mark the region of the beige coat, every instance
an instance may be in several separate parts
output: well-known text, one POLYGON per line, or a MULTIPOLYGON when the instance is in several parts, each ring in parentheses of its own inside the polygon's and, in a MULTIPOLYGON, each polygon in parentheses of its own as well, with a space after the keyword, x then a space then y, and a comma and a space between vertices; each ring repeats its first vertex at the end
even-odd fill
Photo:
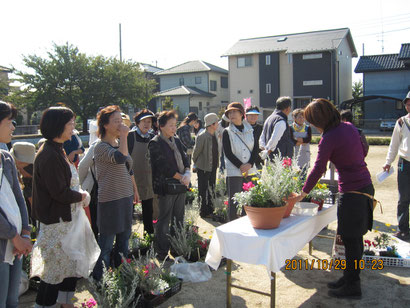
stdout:
MULTIPOLYGON (((212 170, 212 135, 206 130, 205 130, 197 136, 193 152, 192 159, 196 167, 204 171, 211 172, 212 170)), ((220 151, 218 145, 218 159, 220 156, 220 151)), ((217 168, 219 164, 219 158, 216 163, 217 168)))

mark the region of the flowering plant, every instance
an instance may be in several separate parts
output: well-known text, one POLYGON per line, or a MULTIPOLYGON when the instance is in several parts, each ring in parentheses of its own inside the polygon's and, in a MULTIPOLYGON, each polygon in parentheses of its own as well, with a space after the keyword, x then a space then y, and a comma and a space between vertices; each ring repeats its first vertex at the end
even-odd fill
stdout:
POLYGON ((321 184, 323 183, 318 182, 308 195, 307 197, 318 201, 323 201, 332 195, 326 184, 321 184))
POLYGON ((243 187, 244 191, 239 193, 236 193, 233 198, 238 203, 238 212, 241 212, 244 205, 259 207, 279 207, 284 206, 286 202, 285 200, 293 192, 300 192, 301 188, 302 176, 300 171, 290 158, 282 158, 276 154, 271 162, 267 161, 262 170, 262 173, 260 179, 256 181, 256 185, 252 182, 245 183, 243 187))
POLYGON ((376 247, 376 244, 373 242, 369 240, 364 240, 364 254, 367 255, 375 255, 375 253, 372 249, 371 251, 372 246, 375 247, 376 247))
POLYGON ((146 249, 150 248, 154 240, 154 235, 144 231, 144 233, 142 237, 138 232, 132 232, 129 241, 129 247, 130 251, 132 251, 138 249, 146 249))

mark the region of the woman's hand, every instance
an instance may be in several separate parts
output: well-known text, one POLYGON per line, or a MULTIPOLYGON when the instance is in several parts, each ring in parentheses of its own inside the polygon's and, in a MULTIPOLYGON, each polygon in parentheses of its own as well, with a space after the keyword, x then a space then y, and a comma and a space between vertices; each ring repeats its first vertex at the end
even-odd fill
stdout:
POLYGON ((382 167, 384 171, 389 172, 390 171, 390 167, 392 167, 388 164, 386 164, 382 167))
POLYGON ((133 201, 135 205, 136 204, 140 202, 140 197, 138 191, 139 190, 134 190, 134 197, 133 201))
POLYGON ((249 170, 250 168, 251 170, 252 165, 248 163, 241 165, 240 168, 241 173, 244 174, 244 172, 246 177, 249 170))
POLYGON ((123 137, 127 137, 130 130, 129 127, 123 124, 122 123, 119 129, 120 134, 120 138, 123 137))
POLYGON ((303 192, 293 197, 289 197, 288 200, 291 202, 295 202, 293 203, 299 202, 304 199, 307 195, 306 193, 302 191, 303 192))
POLYGON ((16 234, 16 235, 12 240, 15 250, 14 251, 15 255, 19 256, 23 253, 26 257, 31 251, 33 246, 30 239, 23 238, 18 234, 16 234))

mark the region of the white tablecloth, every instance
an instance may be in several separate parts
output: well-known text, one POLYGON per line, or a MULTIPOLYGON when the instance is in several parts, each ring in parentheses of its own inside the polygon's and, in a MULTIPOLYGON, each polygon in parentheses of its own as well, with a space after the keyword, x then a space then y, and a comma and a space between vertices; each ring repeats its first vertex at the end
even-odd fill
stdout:
POLYGON ((327 225, 337 219, 337 206, 325 204, 322 211, 319 211, 316 216, 297 216, 292 214, 291 216, 282 220, 280 226, 275 229, 266 230, 254 229, 251 224, 247 216, 242 217, 233 221, 220 226, 214 230, 205 262, 213 268, 217 269, 220 263, 222 257, 241 262, 258 265, 264 265, 269 272, 279 272, 281 267, 285 265, 286 259, 291 259, 311 240, 327 225))

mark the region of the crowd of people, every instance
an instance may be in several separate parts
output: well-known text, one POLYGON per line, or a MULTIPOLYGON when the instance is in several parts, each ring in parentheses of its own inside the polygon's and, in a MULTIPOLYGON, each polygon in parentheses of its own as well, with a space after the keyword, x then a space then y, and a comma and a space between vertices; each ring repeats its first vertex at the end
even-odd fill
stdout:
MULTIPOLYGON (((51 107, 44 111, 40 123, 40 131, 45 139, 37 153, 31 143, 15 142, 11 153, 1 149, 0 188, 0 256, 1 260, 0 307, 17 307, 21 268, 21 256, 31 254, 31 275, 41 278, 35 307, 52 307, 58 302, 64 307, 73 307, 71 301, 79 278, 91 275, 97 281, 101 280, 104 267, 118 267, 128 252, 128 243, 131 233, 134 204, 141 202, 144 232, 155 235, 154 247, 158 260, 167 260, 170 247, 168 236, 184 219, 186 190, 191 184, 191 172, 197 172, 201 218, 211 218, 214 210, 214 190, 218 168, 225 171, 228 196, 228 221, 237 219, 237 207, 232 198, 235 193, 240 192, 246 177, 259 172, 265 160, 279 154, 283 157, 296 157, 299 168, 304 172, 306 181, 300 194, 294 197, 299 202, 309 193, 326 170, 329 161, 335 165, 339 174, 338 234, 342 237, 346 250, 347 267, 340 280, 328 284, 330 297, 361 297, 360 272, 353 264, 363 255, 363 235, 372 228, 374 187, 364 160, 368 152, 368 145, 362 131, 353 126, 351 113, 338 111, 327 99, 315 99, 304 109, 292 109, 291 97, 280 97, 276 102, 276 108, 263 124, 258 123, 260 112, 257 106, 250 106, 245 110, 241 103, 233 102, 228 105, 221 119, 214 113, 205 114, 203 124, 196 114, 191 112, 178 124, 178 114, 173 109, 156 114, 145 108, 135 114, 132 130, 130 120, 116 105, 100 108, 96 121, 90 124, 91 130, 89 148, 80 161, 79 155, 85 151, 80 139, 75 133, 75 114, 67 107, 51 107), (317 158, 310 172, 310 145, 313 127, 322 134, 317 158), (30 236, 30 223, 40 229, 33 248, 30 236), (158 208, 157 222, 153 224, 154 208, 158 208), (292 113, 293 123, 288 124, 288 116, 292 113)), ((408 192, 410 155, 409 151, 410 93, 403 103, 409 114, 397 121, 384 170, 389 170, 391 163, 399 152, 399 202, 398 209, 399 231, 396 235, 404 239, 409 236, 409 201, 408 192)), ((10 143, 17 111, 10 103, 0 102, 0 142, 10 143)))

